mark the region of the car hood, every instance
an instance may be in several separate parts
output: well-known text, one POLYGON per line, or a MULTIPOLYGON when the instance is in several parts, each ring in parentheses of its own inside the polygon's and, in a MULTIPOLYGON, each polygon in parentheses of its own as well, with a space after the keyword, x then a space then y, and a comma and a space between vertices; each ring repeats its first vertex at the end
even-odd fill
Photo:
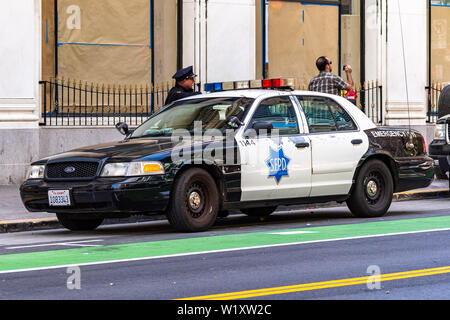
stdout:
POLYGON ((167 153, 178 143, 172 142, 170 138, 143 138, 141 139, 134 139, 85 147, 80 148, 49 157, 42 160, 43 161, 51 162, 66 161, 89 160, 97 160, 128 161, 162 153, 167 153))

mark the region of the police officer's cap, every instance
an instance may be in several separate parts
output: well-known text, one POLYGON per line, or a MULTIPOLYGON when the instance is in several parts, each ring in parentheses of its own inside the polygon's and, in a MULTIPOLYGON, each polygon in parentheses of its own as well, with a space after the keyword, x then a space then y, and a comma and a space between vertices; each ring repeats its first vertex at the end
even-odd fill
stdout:
POLYGON ((196 76, 193 72, 193 66, 189 66, 189 67, 182 69, 178 71, 173 75, 173 79, 174 79, 179 82, 189 78, 195 78, 196 76))

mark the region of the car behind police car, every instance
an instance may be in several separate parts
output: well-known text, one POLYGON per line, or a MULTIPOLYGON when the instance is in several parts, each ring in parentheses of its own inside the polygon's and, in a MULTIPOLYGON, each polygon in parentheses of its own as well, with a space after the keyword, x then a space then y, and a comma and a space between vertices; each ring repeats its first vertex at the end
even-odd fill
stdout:
POLYGON ((43 159, 32 164, 25 182, 20 189, 23 202, 28 210, 55 213, 63 226, 72 230, 88 230, 97 228, 104 219, 142 214, 164 213, 175 229, 189 232, 206 230, 212 226, 220 212, 232 209, 238 209, 250 216, 264 216, 273 213, 278 206, 335 201, 346 202, 354 215, 360 217, 377 217, 385 215, 391 204, 393 193, 428 186, 432 181, 434 172, 432 159, 427 156, 423 138, 419 132, 402 129, 378 128, 355 106, 341 97, 311 92, 270 90, 236 90, 210 93, 181 100, 162 109, 132 133, 124 123, 117 126, 127 135, 124 141, 83 148, 43 159))

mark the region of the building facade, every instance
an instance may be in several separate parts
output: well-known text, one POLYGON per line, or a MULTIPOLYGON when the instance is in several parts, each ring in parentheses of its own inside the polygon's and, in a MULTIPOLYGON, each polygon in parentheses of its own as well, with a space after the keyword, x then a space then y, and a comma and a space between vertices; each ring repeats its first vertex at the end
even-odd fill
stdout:
POLYGON ((381 108, 378 115, 380 124, 394 126, 411 126, 423 132, 429 142, 433 128, 429 115, 429 103, 426 88, 437 82, 450 82, 450 2, 445 0, 337 0, 333 1, 215 0, 112 0, 107 2, 84 0, 23 0, 19 2, 0 2, 1 46, 0 83, 0 184, 20 183, 30 162, 54 153, 65 151, 79 146, 122 139, 112 126, 89 125, 51 127, 43 125, 43 105, 50 99, 48 92, 44 93, 40 81, 57 81, 64 84, 79 82, 107 86, 151 86, 167 81, 178 68, 193 65, 200 83, 283 77, 295 77, 299 86, 307 84, 316 73, 315 58, 326 54, 334 63, 334 73, 340 74, 345 63, 353 66, 355 83, 363 87, 377 82, 381 88, 379 97, 381 108))

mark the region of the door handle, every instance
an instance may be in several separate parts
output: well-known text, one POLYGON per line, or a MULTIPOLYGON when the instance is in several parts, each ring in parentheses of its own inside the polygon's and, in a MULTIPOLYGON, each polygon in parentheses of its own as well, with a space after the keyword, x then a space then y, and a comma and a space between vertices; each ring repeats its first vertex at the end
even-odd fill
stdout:
POLYGON ((298 148, 309 148, 310 146, 311 145, 307 142, 303 142, 301 143, 297 143, 296 146, 298 148))
POLYGON ((363 140, 361 139, 354 139, 356 140, 352 140, 352 144, 355 145, 359 145, 363 143, 363 140))

